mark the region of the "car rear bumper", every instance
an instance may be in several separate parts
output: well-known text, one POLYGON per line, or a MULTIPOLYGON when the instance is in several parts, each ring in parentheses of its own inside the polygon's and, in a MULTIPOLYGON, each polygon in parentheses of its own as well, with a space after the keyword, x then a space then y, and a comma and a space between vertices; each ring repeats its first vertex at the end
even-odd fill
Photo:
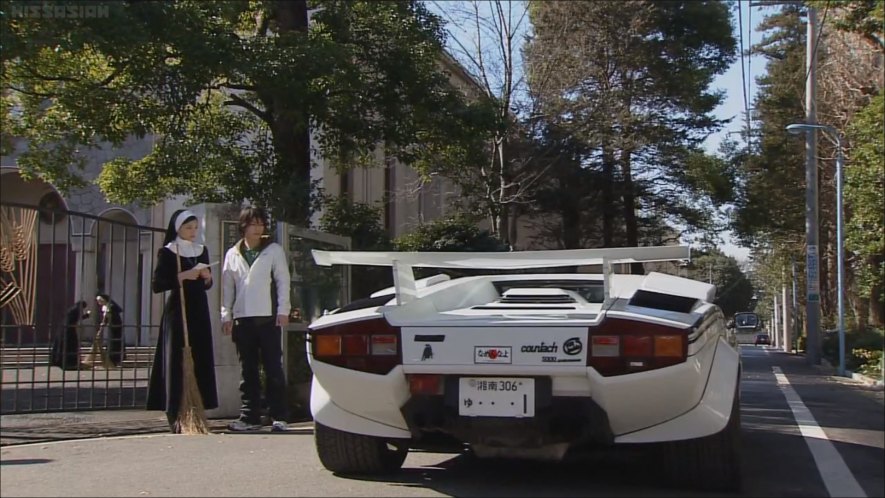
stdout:
POLYGON ((428 434, 443 433, 463 442, 492 447, 536 448, 559 443, 610 445, 614 440, 605 411, 590 398, 557 397, 547 396, 537 400, 535 416, 523 418, 497 417, 466 417, 458 415, 457 396, 413 396, 401 409, 414 439, 418 442, 428 434))
POLYGON ((727 423, 738 379, 739 354, 721 340, 711 340, 686 362, 672 367, 626 375, 604 377, 590 367, 579 373, 569 370, 567 375, 561 370, 523 372, 519 370, 487 372, 491 375, 535 378, 539 386, 535 417, 521 419, 500 417, 464 417, 457 414, 458 377, 479 375, 441 366, 434 372, 445 376, 445 396, 411 396, 404 367, 398 366, 386 375, 367 374, 311 360, 314 376, 311 400, 311 411, 316 421, 339 430, 381 437, 418 439, 422 433, 439 432, 450 434, 465 442, 483 441, 490 445, 532 445, 562 442, 577 443, 630 443, 668 441, 701 437, 719 432, 727 423))

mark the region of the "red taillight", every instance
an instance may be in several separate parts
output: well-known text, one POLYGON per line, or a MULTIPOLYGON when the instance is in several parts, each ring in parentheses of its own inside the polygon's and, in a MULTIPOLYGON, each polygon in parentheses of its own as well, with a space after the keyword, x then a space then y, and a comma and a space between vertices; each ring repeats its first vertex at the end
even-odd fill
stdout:
POLYGON ((692 328, 678 328, 638 321, 614 318, 605 318, 599 326, 591 327, 589 331, 591 347, 587 365, 594 368, 603 376, 618 375, 665 367, 684 362, 687 356, 687 337, 692 328))
POLYGON ((626 357, 645 357, 652 356, 652 336, 648 335, 626 335, 624 338, 623 355, 626 357))
POLYGON ((391 326, 384 318, 358 321, 310 331, 311 351, 316 360, 350 369, 379 374, 388 374, 396 365, 401 364, 400 331, 398 327, 391 326))
POLYGON ((616 336, 606 336, 600 335, 598 336, 591 336, 591 355, 597 357, 615 357, 620 355, 620 337, 616 336))
POLYGON ((408 377, 411 394, 430 395, 439 395, 443 393, 443 376, 438 374, 410 374, 408 377))
POLYGON ((368 352, 369 337, 365 335, 342 335, 342 354, 346 356, 366 356, 368 352))

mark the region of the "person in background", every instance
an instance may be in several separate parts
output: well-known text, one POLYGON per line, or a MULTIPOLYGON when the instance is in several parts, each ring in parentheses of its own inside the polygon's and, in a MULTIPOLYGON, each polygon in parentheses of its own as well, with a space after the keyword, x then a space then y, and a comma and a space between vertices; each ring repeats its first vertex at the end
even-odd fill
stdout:
POLYGON ((232 431, 256 430, 261 427, 261 382, 259 372, 262 366, 265 374, 265 398, 270 416, 273 420, 271 430, 277 432, 286 431, 287 410, 284 373, 282 365, 281 327, 288 326, 290 308, 289 295, 290 274, 285 253, 280 245, 271 241, 267 233, 268 219, 266 212, 259 207, 246 207, 240 213, 238 225, 243 238, 227 251, 222 268, 222 295, 221 320, 224 335, 232 335, 241 365, 241 378, 240 389, 242 403, 240 417, 227 426, 232 431))
POLYGON ((209 264, 208 248, 196 242, 199 226, 197 216, 189 210, 178 210, 171 216, 162 248, 158 251, 151 289, 156 293, 171 291, 164 307, 148 390, 147 410, 165 410, 172 433, 181 433, 181 428, 178 419, 183 383, 183 369, 184 327, 182 318, 181 293, 184 293, 188 335, 194 367, 194 372, 204 408, 211 409, 218 406, 212 333, 208 300, 206 292, 214 284, 209 267, 195 268, 199 263, 209 264))
POLYGON ((123 309, 106 294, 101 293, 96 296, 96 301, 99 307, 101 314, 101 318, 100 327, 104 327, 109 341, 108 355, 112 363, 118 367, 122 364, 123 356, 123 338, 122 315, 123 309))
POLYGON ((66 311, 64 328, 61 333, 57 334, 53 342, 52 351, 51 364, 66 370, 71 369, 78 369, 80 366, 80 337, 78 329, 81 320, 88 318, 91 314, 86 301, 78 301, 66 311))

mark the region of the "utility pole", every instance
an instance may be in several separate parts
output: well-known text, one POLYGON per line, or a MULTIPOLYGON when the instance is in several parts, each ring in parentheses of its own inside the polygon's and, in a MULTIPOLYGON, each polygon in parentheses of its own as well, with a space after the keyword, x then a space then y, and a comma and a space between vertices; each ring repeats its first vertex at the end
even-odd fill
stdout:
MULTIPOLYGON (((798 316, 798 304, 797 281, 796 265, 794 256, 791 256, 792 278, 792 305, 791 309, 794 319, 789 328, 786 334, 790 334, 790 339, 798 338, 798 327, 799 323, 798 316)), ((787 352, 792 351, 792 343, 788 341, 788 347, 787 352)))
MULTIPOLYGON (((810 365, 820 365, 820 287, 819 282, 818 219, 817 133, 817 129, 811 129, 806 132, 806 274, 807 281, 806 300, 806 360, 810 365)), ((816 124, 816 63, 817 15, 815 9, 809 5, 807 14, 806 103, 806 123, 816 124)))
POLYGON ((790 300, 789 296, 790 290, 785 282, 782 286, 782 297, 781 301, 782 311, 781 315, 783 320, 782 327, 785 336, 784 345, 784 351, 788 353, 792 352, 792 345, 791 322, 792 318, 789 304, 790 300))
POLYGON ((772 330, 773 342, 772 347, 777 348, 780 343, 779 339, 780 333, 779 321, 778 298, 777 294, 774 294, 773 299, 773 309, 772 330))

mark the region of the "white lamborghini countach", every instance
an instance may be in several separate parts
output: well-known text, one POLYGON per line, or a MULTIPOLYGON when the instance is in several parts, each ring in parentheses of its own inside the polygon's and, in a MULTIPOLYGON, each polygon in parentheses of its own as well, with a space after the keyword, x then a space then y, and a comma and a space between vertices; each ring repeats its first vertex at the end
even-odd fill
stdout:
POLYGON ((735 489, 740 485, 739 352, 727 342, 724 315, 714 303, 715 286, 657 272, 641 275, 613 274, 612 264, 689 259, 688 246, 480 253, 332 252, 313 250, 317 265, 391 265, 396 285, 327 313, 309 325, 307 357, 313 372, 311 404, 318 455, 325 468, 338 473, 385 473, 400 469, 410 448, 430 448, 446 439, 468 447, 479 457, 562 459, 570 448, 603 448, 644 442, 661 451, 660 465, 680 484, 707 489, 735 489), (414 267, 483 270, 486 274, 453 278, 443 274, 415 281, 414 267), (589 264, 603 269, 597 273, 574 272, 589 264), (569 273, 550 270, 568 266, 569 273))

